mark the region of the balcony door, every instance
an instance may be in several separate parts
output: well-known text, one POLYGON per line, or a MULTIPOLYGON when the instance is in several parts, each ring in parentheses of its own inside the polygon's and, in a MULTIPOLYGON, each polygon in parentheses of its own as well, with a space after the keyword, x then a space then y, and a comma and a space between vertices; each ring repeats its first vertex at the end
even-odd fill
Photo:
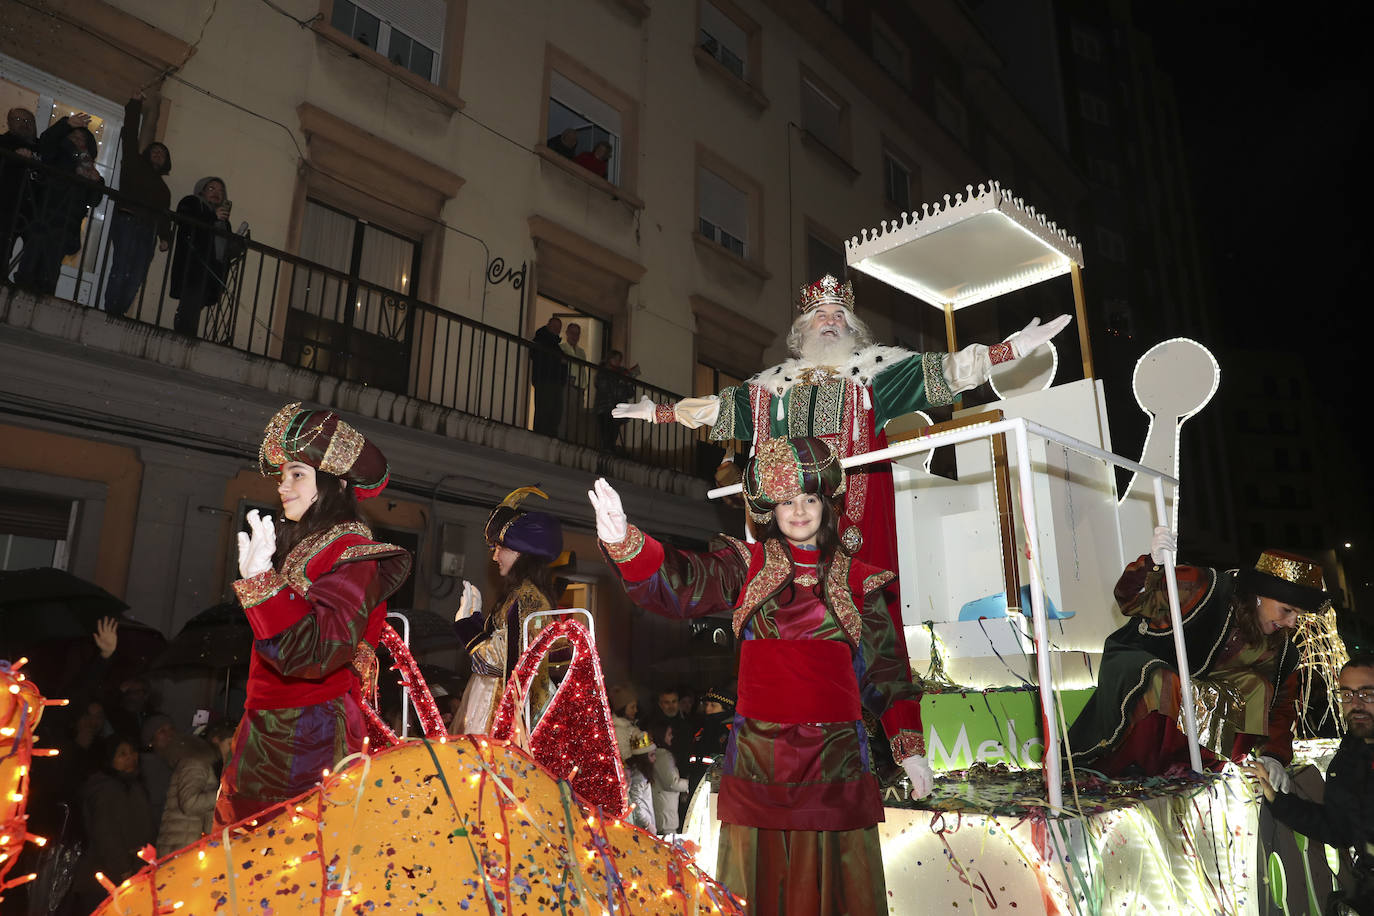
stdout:
POLYGON ((414 311, 411 298, 420 261, 420 242, 313 199, 307 199, 299 251, 300 257, 329 270, 298 266, 293 275, 291 304, 287 318, 283 359, 292 364, 404 394, 408 386, 410 339, 414 311))

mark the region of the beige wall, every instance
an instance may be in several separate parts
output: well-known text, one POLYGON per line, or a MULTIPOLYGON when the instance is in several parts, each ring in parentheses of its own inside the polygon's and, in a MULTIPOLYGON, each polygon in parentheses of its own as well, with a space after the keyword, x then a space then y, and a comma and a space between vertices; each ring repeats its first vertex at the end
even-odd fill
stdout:
MULTIPOLYGON (((303 103, 329 113, 461 178, 461 188, 440 207, 444 222, 481 238, 487 246, 447 229, 425 233, 430 297, 441 307, 522 335, 521 306, 539 287, 530 217, 540 217, 643 269, 642 279, 629 285, 613 337, 644 367, 644 380, 681 392, 689 390, 695 351, 691 296, 707 298, 780 333, 765 357, 778 357, 796 286, 806 281, 806 226, 816 226, 832 238, 845 239, 891 215, 882 199, 883 139, 919 164, 926 199, 961 190, 964 179, 979 173, 974 159, 917 106, 866 68, 877 66, 839 38, 835 56, 817 51, 817 24, 807 3, 784 22, 785 3, 743 0, 735 6, 759 24, 762 62, 748 97, 694 53, 697 5, 687 0, 657 3, 643 20, 625 5, 596 0, 550 4, 531 0, 453 2, 450 15, 461 18, 461 78, 430 94, 257 3, 220 3, 180 76, 264 116, 251 116, 171 80, 162 89, 168 105, 162 130, 175 161, 174 194, 187 193, 200 175, 221 174, 235 202, 234 221, 249 220, 256 240, 290 249, 303 185, 300 158, 308 148, 298 112, 303 103), (634 106, 638 127, 625 200, 532 152, 545 139, 546 61, 551 55, 580 66, 634 106), (695 243, 695 177, 699 146, 726 160, 757 185, 763 225, 754 232, 763 244, 747 266, 695 243), (800 79, 803 66, 845 99, 850 109, 849 169, 800 138, 800 79), (512 267, 531 262, 530 282, 522 292, 503 282, 483 289, 488 253, 512 267), (464 109, 455 110, 451 88, 460 88, 464 109)), ((206 4, 118 0, 112 5, 187 43, 195 42, 206 4)), ((868 313, 883 338, 898 332, 886 317, 868 313)), ((317 11, 317 4, 300 0, 286 7, 304 18, 317 11)), ((1043 139, 1027 138, 1026 149, 1044 159, 1043 139)))

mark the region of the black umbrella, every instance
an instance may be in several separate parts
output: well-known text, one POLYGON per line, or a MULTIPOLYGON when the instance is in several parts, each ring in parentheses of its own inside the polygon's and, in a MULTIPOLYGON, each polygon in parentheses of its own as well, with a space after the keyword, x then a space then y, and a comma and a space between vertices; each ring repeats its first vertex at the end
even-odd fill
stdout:
POLYGON ((187 666, 220 669, 248 664, 255 637, 238 602, 226 602, 208 608, 191 618, 152 664, 154 670, 187 666))
POLYGON ((59 569, 43 567, 21 570, 0 572, 0 645, 20 648, 61 639, 89 639, 95 631, 97 621, 106 616, 122 616, 128 605, 99 586, 59 569))

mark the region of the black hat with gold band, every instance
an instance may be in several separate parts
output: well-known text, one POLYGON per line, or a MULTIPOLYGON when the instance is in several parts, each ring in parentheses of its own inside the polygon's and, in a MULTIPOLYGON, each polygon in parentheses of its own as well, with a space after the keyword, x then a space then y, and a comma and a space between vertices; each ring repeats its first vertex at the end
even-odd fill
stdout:
POLYGON ((389 468, 383 453, 360 432, 330 410, 304 409, 299 402, 285 405, 268 422, 259 451, 260 470, 265 476, 279 471, 283 465, 293 461, 303 463, 343 479, 352 486, 358 499, 370 498, 382 492, 389 480, 389 468))
POLYGON ((1324 612, 1331 606, 1332 596, 1326 589, 1321 565, 1301 556, 1271 549, 1262 552, 1254 568, 1241 569, 1238 575, 1238 584, 1243 591, 1262 597, 1267 597, 1305 612, 1316 613, 1324 612))

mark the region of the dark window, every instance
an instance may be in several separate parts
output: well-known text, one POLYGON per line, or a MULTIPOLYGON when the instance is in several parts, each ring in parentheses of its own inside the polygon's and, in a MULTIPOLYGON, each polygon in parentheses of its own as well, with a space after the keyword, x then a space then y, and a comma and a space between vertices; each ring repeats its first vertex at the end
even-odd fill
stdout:
POLYGON ((883 157, 884 183, 885 199, 902 211, 911 210, 911 171, 905 164, 889 153, 884 152, 883 157))
POLYGON ((807 250, 808 282, 814 282, 827 274, 843 281, 846 274, 846 262, 843 252, 811 233, 807 233, 807 250))

